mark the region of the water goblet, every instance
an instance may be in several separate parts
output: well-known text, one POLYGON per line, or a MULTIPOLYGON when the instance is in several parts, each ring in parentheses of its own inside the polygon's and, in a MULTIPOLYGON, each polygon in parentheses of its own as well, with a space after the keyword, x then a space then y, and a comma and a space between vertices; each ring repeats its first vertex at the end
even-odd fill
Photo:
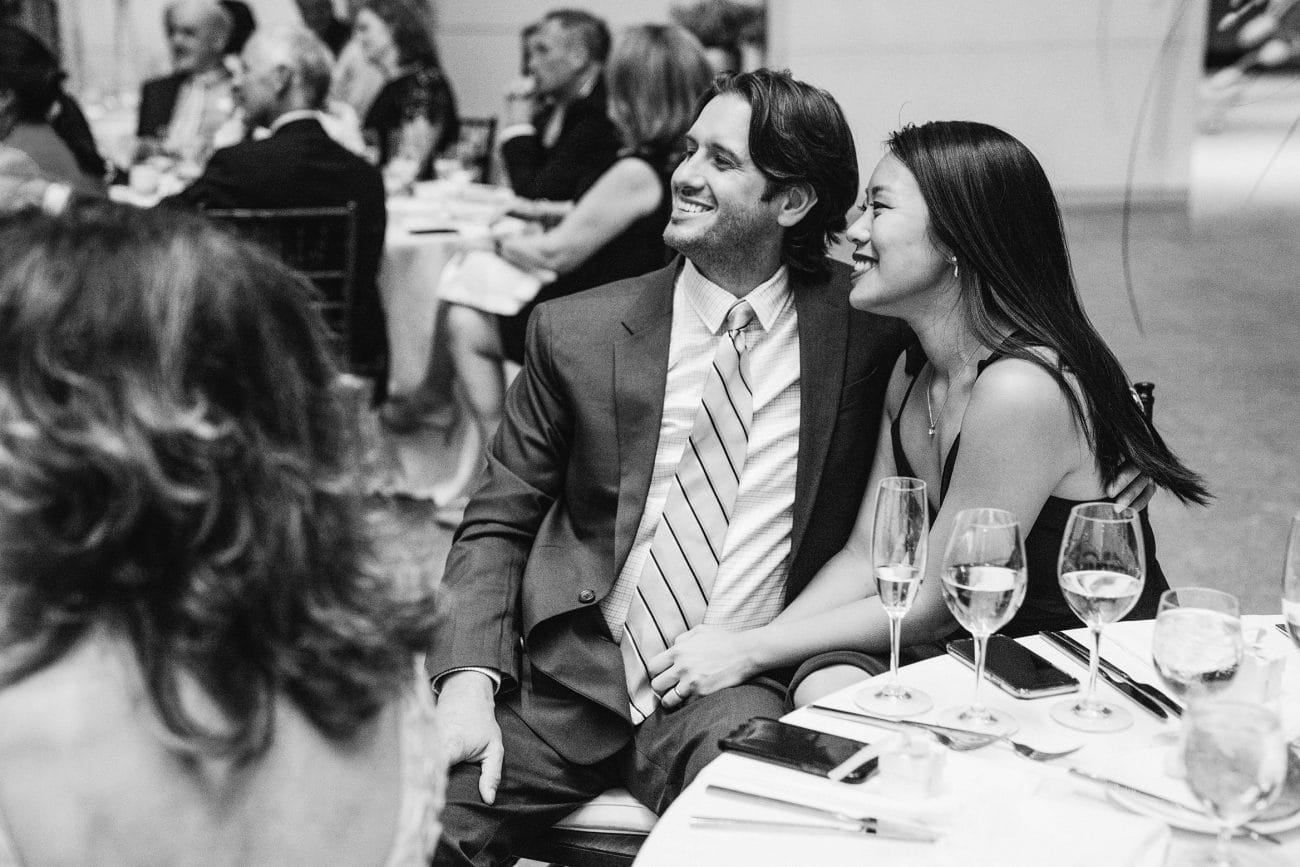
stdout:
POLYGON ((958 512, 944 555, 942 579, 944 601, 956 619, 974 637, 975 687, 970 706, 947 709, 938 719, 942 724, 997 734, 1011 734, 1018 725, 1010 714, 985 707, 980 698, 988 637, 1012 619, 1023 601, 1026 590, 1026 567, 1022 535, 1016 516, 1006 510, 979 508, 958 512))
POLYGON ((855 698, 858 705, 874 714, 896 717, 912 716, 925 712, 934 704, 929 696, 914 688, 903 685, 898 674, 901 622, 912 605, 925 573, 929 527, 928 504, 925 481, 908 477, 887 477, 880 482, 875 499, 872 539, 873 574, 879 599, 889 620, 890 634, 890 678, 884 687, 862 690, 855 698))
POLYGON ((1292 518, 1283 567, 1283 612, 1285 625, 1293 641, 1300 648, 1300 513, 1292 518))
POLYGON ((1159 601, 1153 634, 1152 653, 1154 665, 1162 681, 1178 698, 1186 703, 1220 692, 1230 685, 1241 664, 1244 652, 1239 605, 1236 596, 1210 588, 1186 587, 1164 591, 1159 601))
POLYGON ((1230 867, 1250 862, 1233 856, 1230 846, 1235 830, 1258 815, 1281 794, 1287 771, 1287 749, 1276 714, 1261 705, 1210 699, 1191 707, 1184 719, 1184 760, 1187 784, 1219 831, 1214 849, 1201 863, 1215 867, 1230 867))
POLYGON ((1138 513, 1130 508, 1117 509, 1110 502, 1094 502, 1073 506, 1066 527, 1058 559, 1058 572, 1060 587, 1069 607, 1089 629, 1091 640, 1088 685, 1082 698, 1073 698, 1055 705, 1050 712, 1054 720, 1070 728, 1091 732, 1119 731, 1132 725, 1132 715, 1120 706, 1100 700, 1096 693, 1102 631, 1106 625, 1119 619, 1130 611, 1141 594, 1145 579, 1145 555, 1138 513))

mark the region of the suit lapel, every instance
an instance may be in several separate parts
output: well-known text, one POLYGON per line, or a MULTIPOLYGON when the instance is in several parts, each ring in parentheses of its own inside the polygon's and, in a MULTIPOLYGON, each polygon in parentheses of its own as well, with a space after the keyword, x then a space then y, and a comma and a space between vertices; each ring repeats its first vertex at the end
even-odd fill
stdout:
POLYGON ((791 543, 791 560, 798 551, 816 496, 830 443, 843 384, 844 366, 843 362, 848 332, 848 314, 830 298, 831 288, 827 283, 805 283, 792 275, 792 290, 796 305, 800 352, 800 429, 791 543))
POLYGON ((653 471, 663 410, 671 332, 673 290, 681 259, 673 265, 647 275, 645 285, 622 322, 622 331, 614 342, 614 385, 620 483, 615 529, 615 574, 621 570, 633 543, 645 505, 653 471))

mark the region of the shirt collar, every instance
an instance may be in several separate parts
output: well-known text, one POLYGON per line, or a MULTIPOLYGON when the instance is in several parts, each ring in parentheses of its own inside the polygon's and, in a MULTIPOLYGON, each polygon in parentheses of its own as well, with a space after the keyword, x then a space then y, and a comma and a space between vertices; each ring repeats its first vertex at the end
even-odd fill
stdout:
POLYGON ((310 119, 314 119, 319 122, 320 116, 320 112, 308 109, 299 109, 285 112, 276 118, 269 126, 269 130, 273 134, 282 127, 297 120, 310 119))
MULTIPOLYGON (((708 279, 687 258, 681 272, 680 283, 688 301, 702 323, 714 334, 720 334, 728 311, 737 301, 736 297, 708 279)), ((743 299, 750 303, 759 324, 765 332, 770 330, 778 317, 790 302, 788 268, 783 264, 773 275, 746 294, 743 299)))
POLYGON ((219 84, 225 83, 230 80, 231 76, 228 70, 223 67, 219 67, 210 69, 191 75, 190 80, 195 85, 206 88, 219 84))

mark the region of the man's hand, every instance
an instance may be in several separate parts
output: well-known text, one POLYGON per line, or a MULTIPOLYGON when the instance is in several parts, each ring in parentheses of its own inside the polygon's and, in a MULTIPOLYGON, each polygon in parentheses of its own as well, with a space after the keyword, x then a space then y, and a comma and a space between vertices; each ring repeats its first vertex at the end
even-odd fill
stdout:
POLYGON ((531 123, 536 110, 535 97, 536 82, 529 76, 525 76, 512 81, 506 91, 503 109, 500 121, 502 126, 510 126, 518 124, 531 123))
POLYGON ((731 632, 718 627, 701 625, 686 631, 675 640, 672 647, 648 661, 649 670, 654 674, 650 687, 661 696, 661 704, 670 711, 683 704, 689 697, 707 695, 727 687, 743 683, 759 670, 754 653, 753 631, 731 632))
POLYGON ((1107 495, 1115 499, 1116 509, 1130 507, 1137 511, 1144 509, 1155 495, 1157 488, 1152 480, 1143 474, 1131 463, 1125 463, 1121 467, 1115 480, 1107 489, 1107 495))
POLYGON ((478 671, 460 671, 447 676, 442 681, 437 703, 438 730, 441 738, 443 751, 450 767, 465 761, 481 764, 479 790, 484 803, 493 804, 500 781, 504 753, 500 728, 495 719, 494 708, 493 684, 490 678, 478 671))

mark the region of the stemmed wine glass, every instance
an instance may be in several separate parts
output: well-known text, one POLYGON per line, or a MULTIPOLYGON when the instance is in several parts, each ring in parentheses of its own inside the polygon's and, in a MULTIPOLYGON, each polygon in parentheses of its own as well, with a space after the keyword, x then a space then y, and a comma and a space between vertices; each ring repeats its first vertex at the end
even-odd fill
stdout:
POLYGON ((1087 691, 1081 699, 1070 699, 1053 706, 1051 718, 1068 727, 1089 732, 1119 731, 1133 724, 1132 714, 1119 706, 1099 700, 1096 691, 1102 630, 1108 624, 1121 618, 1132 609, 1143 589, 1146 569, 1141 528, 1137 511, 1130 508, 1116 509, 1113 503, 1095 502, 1073 506, 1067 522, 1058 560, 1059 583, 1068 605, 1089 629, 1092 640, 1087 691))
POLYGON ((898 675, 901 623, 912 605, 926 569, 929 526, 926 482, 912 477, 887 477, 879 483, 875 501, 872 540, 873 573, 879 599, 889 619, 890 633, 891 666, 889 682, 879 689, 869 688, 858 693, 854 700, 864 709, 881 715, 899 717, 911 716, 925 712, 934 704, 925 693, 902 684, 898 675))
POLYGON ((1287 751, 1277 716, 1265 707, 1255 704, 1216 700, 1202 702, 1191 707, 1184 719, 1184 761, 1188 785, 1218 829, 1218 837, 1212 855, 1202 863, 1216 867, 1229 867, 1240 863, 1231 856, 1230 842, 1235 830, 1265 809, 1281 793, 1287 774, 1287 751))
POLYGON ((1001 509, 979 508, 960 511, 956 516, 943 561, 942 587, 944 600, 956 619, 974 637, 975 689, 970 706, 948 709, 940 715, 940 723, 997 734, 1011 734, 1018 725, 1010 714, 985 707, 980 700, 988 636, 1009 622, 1022 604, 1026 590, 1026 564, 1021 530, 1014 514, 1001 509))
POLYGON ((1292 519, 1284 561, 1283 574, 1283 613, 1286 626, 1293 641, 1300 647, 1300 513, 1292 519))
POLYGON ((1153 635, 1152 655, 1155 667, 1164 684, 1185 703, 1223 690, 1231 683, 1242 661, 1244 650, 1238 599, 1231 594, 1209 588, 1187 587, 1164 591, 1159 601, 1153 635))

